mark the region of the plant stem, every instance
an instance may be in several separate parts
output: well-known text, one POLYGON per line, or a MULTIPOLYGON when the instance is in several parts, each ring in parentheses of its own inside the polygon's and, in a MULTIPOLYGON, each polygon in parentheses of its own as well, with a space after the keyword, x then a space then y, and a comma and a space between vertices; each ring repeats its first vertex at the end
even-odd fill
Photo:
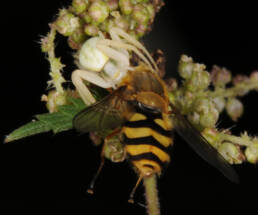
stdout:
POLYGON ((157 177, 154 173, 153 175, 149 177, 145 177, 144 179, 145 195, 147 206, 148 215, 160 215, 159 201, 158 197, 157 182, 157 177))
POLYGON ((252 139, 251 141, 247 134, 240 137, 233 135, 226 134, 224 133, 220 133, 220 138, 224 141, 228 141, 241 146, 248 146, 253 144, 252 139))
POLYGON ((52 79, 53 80, 48 81, 48 85, 53 85, 57 91, 58 93, 63 94, 64 92, 62 85, 65 81, 61 73, 61 71, 65 65, 62 64, 60 58, 57 58, 55 55, 55 46, 54 42, 56 34, 56 32, 55 28, 51 27, 50 30, 50 31, 46 37, 44 38, 43 39, 42 50, 48 54, 47 58, 50 64, 50 73, 49 73, 52 79))
POLYGON ((248 92, 252 90, 257 89, 258 85, 258 82, 249 82, 245 83, 240 83, 233 87, 225 89, 218 89, 214 91, 210 91, 208 94, 209 97, 214 97, 212 98, 219 97, 224 97, 224 98, 240 96, 244 93, 242 92, 248 92))

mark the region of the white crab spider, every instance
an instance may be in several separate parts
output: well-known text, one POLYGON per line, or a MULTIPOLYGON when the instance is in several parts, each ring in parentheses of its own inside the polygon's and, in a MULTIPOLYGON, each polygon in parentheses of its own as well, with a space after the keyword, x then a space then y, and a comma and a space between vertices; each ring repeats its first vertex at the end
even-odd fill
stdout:
POLYGON ((157 72, 157 68, 156 64, 151 56, 144 46, 139 42, 121 29, 117 28, 111 28, 110 33, 111 39, 105 39, 102 34, 98 37, 94 37, 86 41, 82 46, 79 52, 79 62, 81 69, 75 70, 72 74, 72 81, 85 104, 89 105, 96 102, 96 101, 83 81, 87 81, 96 85, 103 88, 111 88, 116 89, 116 85, 120 83, 121 79, 126 75, 127 71, 133 69, 130 65, 130 56, 128 51, 132 51, 149 67, 152 72, 157 72))

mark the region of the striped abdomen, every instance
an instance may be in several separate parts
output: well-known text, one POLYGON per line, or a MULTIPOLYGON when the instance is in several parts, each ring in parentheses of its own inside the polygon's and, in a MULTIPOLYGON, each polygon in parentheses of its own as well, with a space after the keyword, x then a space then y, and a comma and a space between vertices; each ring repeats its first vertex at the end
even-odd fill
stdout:
POLYGON ((134 114, 128 122, 124 125, 123 130, 123 137, 126 151, 132 164, 136 167, 143 176, 147 176, 156 173, 161 173, 162 167, 170 161, 169 149, 173 142, 171 135, 172 126, 170 122, 167 117, 164 117, 165 114, 157 113, 149 113, 139 112, 134 114))

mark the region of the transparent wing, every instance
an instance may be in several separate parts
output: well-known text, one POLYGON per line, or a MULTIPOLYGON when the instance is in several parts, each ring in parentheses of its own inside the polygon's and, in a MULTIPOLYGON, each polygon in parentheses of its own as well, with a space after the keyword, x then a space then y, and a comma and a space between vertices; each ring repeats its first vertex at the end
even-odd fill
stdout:
POLYGON ((130 109, 126 101, 122 100, 120 95, 125 89, 125 87, 120 87, 112 93, 102 99, 98 102, 86 108, 80 112, 74 117, 73 122, 73 127, 77 130, 82 133, 97 131, 101 131, 110 130, 114 129, 122 125, 126 120, 124 113, 130 109))
POLYGON ((227 178, 231 181, 235 183, 239 183, 239 178, 237 174, 233 168, 230 165, 219 153, 200 133, 183 115, 181 115, 179 111, 171 104, 172 112, 173 112, 172 117, 172 122, 175 128, 178 133, 190 146, 198 155, 211 165, 216 168, 227 178))

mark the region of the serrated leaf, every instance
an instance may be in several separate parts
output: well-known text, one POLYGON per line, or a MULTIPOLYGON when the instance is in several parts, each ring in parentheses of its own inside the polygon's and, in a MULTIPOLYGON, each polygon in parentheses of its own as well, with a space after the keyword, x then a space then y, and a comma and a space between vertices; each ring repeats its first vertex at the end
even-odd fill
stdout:
POLYGON ((51 130, 55 133, 59 133, 59 132, 67 130, 72 129, 72 121, 75 115, 84 108, 86 107, 82 100, 78 98, 68 98, 71 103, 70 105, 63 105, 58 107, 58 112, 40 114, 36 115, 36 121, 33 121, 26 124, 15 130, 7 136, 4 142, 6 143, 9 142, 30 136, 41 133, 51 131, 51 130))
POLYGON ((5 138, 4 142, 6 143, 23 138, 36 134, 37 134, 50 131, 51 130, 44 122, 38 121, 33 121, 26 124, 15 130, 5 138))

